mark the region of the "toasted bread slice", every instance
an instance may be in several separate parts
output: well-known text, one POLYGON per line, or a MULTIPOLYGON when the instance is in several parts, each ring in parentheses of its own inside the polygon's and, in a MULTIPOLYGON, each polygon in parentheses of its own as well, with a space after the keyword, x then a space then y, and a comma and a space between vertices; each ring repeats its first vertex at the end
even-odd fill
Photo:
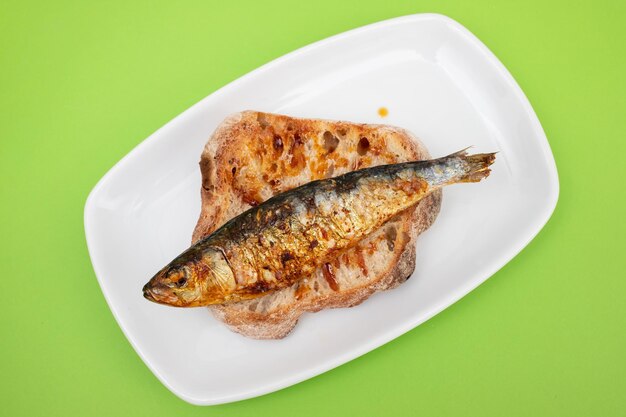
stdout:
MULTIPOLYGON (((277 194, 311 181, 334 176, 365 167, 431 158, 428 152, 420 142, 405 130, 385 125, 367 125, 322 120, 300 119, 274 114, 246 111, 228 117, 215 131, 202 153, 200 164, 202 176, 202 205, 200 217, 193 234, 193 242, 205 237, 231 218, 277 194), (273 148, 282 155, 276 160, 273 148)), ((215 316, 233 330, 249 337, 261 339, 275 339, 284 337, 293 329, 302 314, 328 308, 349 307, 359 304, 375 292, 393 288, 406 280, 415 268, 415 238, 430 226, 439 212, 442 194, 438 191, 420 201, 416 207, 398 215, 355 247, 342 253, 329 268, 319 270, 290 287, 256 299, 209 307, 215 316)))

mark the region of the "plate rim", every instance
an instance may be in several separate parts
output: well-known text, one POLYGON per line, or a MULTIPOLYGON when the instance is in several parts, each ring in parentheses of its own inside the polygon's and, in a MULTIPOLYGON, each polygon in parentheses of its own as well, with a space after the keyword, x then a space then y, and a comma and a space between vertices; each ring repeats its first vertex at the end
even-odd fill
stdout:
POLYGON ((423 323, 457 302, 487 280, 509 262, 527 246, 544 227, 552 215, 558 202, 560 191, 559 178, 555 160, 545 133, 526 95, 502 62, 491 52, 487 46, 465 27, 450 17, 436 13, 418 13, 388 19, 369 24, 342 32, 304 46, 270 61, 232 81, 205 97, 176 116, 139 143, 125 155, 103 175, 90 192, 85 202, 84 215, 84 227, 87 246, 92 266, 102 293, 112 314, 127 340, 145 364, 163 385, 178 397, 185 401, 195 405, 215 405, 244 400, 274 392, 314 377, 355 359, 395 339, 423 323), (452 29, 457 31, 482 53, 485 59, 502 77, 522 106, 530 122, 532 130, 539 138, 538 143, 549 174, 550 192, 547 202, 537 214, 538 226, 521 245, 512 245, 511 249, 496 261, 484 276, 458 287, 425 314, 418 318, 408 319, 349 351, 343 352, 317 368, 297 372, 284 379, 263 385, 262 387, 232 394, 200 398, 188 395, 172 386, 168 381, 145 356, 138 343, 122 324, 120 316, 103 284, 103 269, 99 260, 94 254, 95 240, 92 224, 95 220, 93 216, 96 196, 115 174, 145 149, 153 145, 155 136, 201 106, 218 99, 247 80, 267 71, 288 60, 341 40, 370 30, 407 23, 414 23, 426 20, 440 21, 452 29))

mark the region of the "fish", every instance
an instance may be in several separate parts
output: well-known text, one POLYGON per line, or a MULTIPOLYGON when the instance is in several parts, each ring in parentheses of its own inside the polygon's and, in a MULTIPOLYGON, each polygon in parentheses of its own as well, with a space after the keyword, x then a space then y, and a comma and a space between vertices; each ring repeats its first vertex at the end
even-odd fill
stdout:
POLYGON ((155 274, 143 288, 143 296, 150 301, 176 307, 195 307, 234 302, 260 297, 291 285, 358 243, 398 214, 413 207, 422 199, 434 191, 451 184, 479 182, 490 174, 490 167, 495 160, 495 153, 468 154, 466 149, 441 158, 377 166, 353 171, 336 177, 313 181, 277 195, 231 219, 211 234, 195 243, 155 274))

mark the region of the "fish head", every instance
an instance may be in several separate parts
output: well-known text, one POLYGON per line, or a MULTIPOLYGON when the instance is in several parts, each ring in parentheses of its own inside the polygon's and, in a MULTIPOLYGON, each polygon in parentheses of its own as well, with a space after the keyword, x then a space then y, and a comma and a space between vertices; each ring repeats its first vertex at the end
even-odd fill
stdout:
POLYGON ((143 288, 143 294, 146 299, 157 303, 180 307, 189 307, 202 306, 224 302, 235 287, 235 280, 233 272, 222 251, 212 247, 202 249, 191 247, 158 272, 143 288))

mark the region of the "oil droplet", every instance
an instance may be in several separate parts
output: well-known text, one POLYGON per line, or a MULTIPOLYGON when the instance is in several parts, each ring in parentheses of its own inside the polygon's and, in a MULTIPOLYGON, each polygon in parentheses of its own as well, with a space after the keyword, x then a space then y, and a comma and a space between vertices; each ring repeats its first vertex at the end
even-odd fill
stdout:
POLYGON ((380 107, 378 110, 378 115, 383 118, 387 116, 388 114, 389 113, 387 108, 385 107, 380 107))

